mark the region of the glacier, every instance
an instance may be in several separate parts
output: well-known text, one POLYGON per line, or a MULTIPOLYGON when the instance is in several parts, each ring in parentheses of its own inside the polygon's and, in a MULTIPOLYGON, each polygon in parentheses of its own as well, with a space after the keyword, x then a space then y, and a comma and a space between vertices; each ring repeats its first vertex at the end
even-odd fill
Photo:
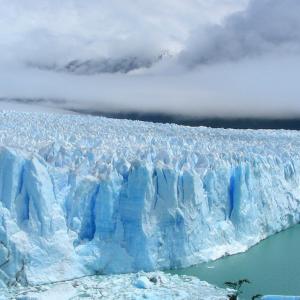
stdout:
POLYGON ((35 285, 72 279, 88 275, 110 274, 160 270, 189 266, 246 250, 263 239, 300 222, 300 133, 296 131, 210 129, 203 127, 194 128, 169 124, 156 124, 138 121, 120 120, 89 116, 1 111, 0 116, 0 286, 35 285))

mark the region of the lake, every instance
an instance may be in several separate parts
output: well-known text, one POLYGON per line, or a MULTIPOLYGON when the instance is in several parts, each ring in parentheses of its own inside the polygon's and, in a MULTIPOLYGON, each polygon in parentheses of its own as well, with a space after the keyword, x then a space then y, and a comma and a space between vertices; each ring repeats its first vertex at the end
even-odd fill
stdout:
POLYGON ((252 295, 259 294, 300 295, 300 224, 294 227, 277 234, 261 242, 244 253, 225 257, 215 261, 183 269, 173 270, 171 273, 190 275, 194 276, 220 287, 224 287, 224 281, 235 281, 246 278, 252 283, 244 286, 243 291, 242 299, 251 299, 252 295))

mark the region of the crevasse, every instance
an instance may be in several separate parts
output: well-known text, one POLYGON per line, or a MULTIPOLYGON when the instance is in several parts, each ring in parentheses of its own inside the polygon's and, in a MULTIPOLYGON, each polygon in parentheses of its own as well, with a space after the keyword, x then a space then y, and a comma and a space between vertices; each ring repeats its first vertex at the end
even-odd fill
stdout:
POLYGON ((77 116, 34 113, 1 112, 0 120, 0 281, 3 286, 17 284, 36 284, 76 278, 84 275, 146 271, 187 266, 245 250, 267 236, 300 222, 300 194, 299 181, 300 161, 299 157, 300 133, 288 131, 250 131, 197 128, 77 116))

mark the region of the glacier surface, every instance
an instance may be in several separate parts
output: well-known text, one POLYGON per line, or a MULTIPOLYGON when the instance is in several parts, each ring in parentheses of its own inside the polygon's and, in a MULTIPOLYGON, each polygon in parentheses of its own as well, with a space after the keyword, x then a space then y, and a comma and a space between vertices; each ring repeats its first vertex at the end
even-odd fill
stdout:
POLYGON ((122 273, 183 267, 218 258, 225 255, 244 251, 261 240, 300 221, 300 133, 295 131, 238 130, 198 128, 74 115, 11 112, 0 112, 0 286, 33 285, 72 279, 87 275, 122 273))

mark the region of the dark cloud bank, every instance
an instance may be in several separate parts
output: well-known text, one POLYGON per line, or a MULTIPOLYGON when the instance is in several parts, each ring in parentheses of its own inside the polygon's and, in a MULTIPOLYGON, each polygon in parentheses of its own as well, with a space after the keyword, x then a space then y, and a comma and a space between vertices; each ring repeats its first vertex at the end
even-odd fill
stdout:
POLYGON ((192 67, 203 64, 214 64, 229 61, 236 61, 244 59, 273 54, 277 54, 281 56, 287 56, 291 54, 299 54, 300 48, 300 19, 299 15, 300 11, 300 2, 296 0, 252 0, 245 11, 236 13, 226 19, 222 25, 217 25, 204 28, 194 32, 185 50, 181 55, 182 61, 192 67))

